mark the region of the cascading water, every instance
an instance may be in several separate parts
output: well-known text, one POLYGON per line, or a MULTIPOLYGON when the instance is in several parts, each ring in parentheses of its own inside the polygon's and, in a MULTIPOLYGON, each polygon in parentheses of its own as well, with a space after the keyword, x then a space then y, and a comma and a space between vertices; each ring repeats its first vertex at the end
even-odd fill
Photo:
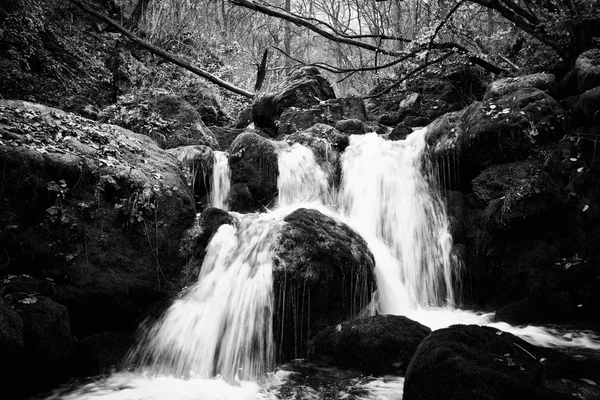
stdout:
MULTIPOLYGON (((197 398, 274 398, 269 393, 240 379, 260 380, 263 373, 272 369, 275 353, 273 336, 274 298, 272 272, 272 260, 277 236, 284 223, 283 218, 299 207, 314 208, 351 226, 367 241, 376 263, 377 295, 374 309, 381 313, 403 314, 435 329, 458 323, 490 325, 490 317, 451 308, 455 301, 454 292, 460 265, 453 253, 447 215, 433 178, 431 166, 426 157, 425 130, 413 132, 404 142, 388 142, 373 134, 351 136, 349 145, 342 156, 342 181, 338 194, 329 187, 330 178, 317 163, 311 150, 301 145, 278 144, 278 208, 264 213, 243 215, 232 213, 236 224, 220 226, 207 248, 198 282, 185 291, 148 333, 130 358, 130 364, 142 365, 133 376, 115 374, 102 386, 88 387, 63 398, 74 399, 103 397, 137 399, 157 396, 179 400, 197 398), (112 397, 111 392, 120 393, 122 386, 135 388, 129 397, 112 397), (177 387, 183 395, 170 393, 158 387, 159 382, 177 387), (219 376, 239 386, 240 391, 218 380, 205 380, 219 376), (205 394, 216 387, 217 395, 205 394)), ((211 204, 225 209, 229 181, 225 154, 216 153, 211 204)), ((547 333, 530 328, 518 329, 505 324, 496 326, 541 344, 568 344, 547 333)), ((573 345, 586 346, 585 340, 572 340, 573 345)))
POLYGON ((272 314, 273 297, 271 264, 273 239, 282 218, 276 214, 265 214, 238 215, 237 226, 224 225, 220 227, 207 247, 206 254, 197 283, 187 290, 183 296, 174 303, 161 319, 146 335, 146 339, 131 357, 131 361, 150 367, 151 371, 162 374, 208 378, 219 375, 231 382, 241 378, 255 378, 272 366, 273 355, 272 314))
POLYGON ((231 172, 229 166, 229 161, 227 153, 219 151, 214 151, 214 157, 213 172, 211 182, 210 202, 211 206, 223 209, 228 211, 228 199, 230 191, 231 181, 231 172))
POLYGON ((326 205, 329 200, 329 189, 328 176, 319 165, 316 161, 312 150, 300 144, 296 143, 290 147, 280 148, 278 156, 278 166, 279 174, 277 182, 278 190, 278 205, 282 206, 305 203, 316 202, 326 205))
MULTIPOLYGON (((399 270, 394 272, 399 275, 407 291, 411 307, 422 306, 440 306, 454 303, 453 283, 458 275, 460 263, 452 251, 452 238, 449 232, 449 224, 444 205, 437 191, 432 189, 431 168, 424 155, 425 144, 425 130, 413 132, 405 141, 394 142, 383 140, 374 133, 351 137, 350 144, 342 156, 342 183, 339 195, 340 206, 350 220, 354 221, 361 231, 371 232, 385 242, 399 263, 399 270)), ((384 311, 398 309, 398 305, 391 304, 383 297, 381 306, 384 311)))

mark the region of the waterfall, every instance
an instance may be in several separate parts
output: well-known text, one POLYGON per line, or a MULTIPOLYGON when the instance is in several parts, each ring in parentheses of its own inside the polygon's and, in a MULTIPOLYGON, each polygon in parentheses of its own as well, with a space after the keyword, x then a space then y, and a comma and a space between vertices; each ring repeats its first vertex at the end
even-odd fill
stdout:
POLYGON ((146 339, 129 359, 131 363, 137 362, 148 366, 156 373, 179 376, 194 376, 207 378, 219 375, 230 382, 240 379, 255 379, 271 367, 274 353, 272 321, 273 304, 272 271, 272 247, 275 242, 275 235, 282 222, 282 215, 275 213, 238 215, 237 226, 222 225, 209 243, 198 281, 177 300, 147 334, 146 339))
MULTIPOLYGON (((339 195, 339 204, 344 213, 363 230, 377 236, 387 245, 398 261, 397 277, 391 276, 389 269, 385 274, 391 279, 400 278, 407 292, 411 307, 424 306, 440 306, 454 303, 454 281, 458 273, 459 261, 452 251, 452 240, 445 208, 432 177, 433 171, 425 153, 425 129, 411 133, 406 140, 396 142, 383 140, 374 133, 350 137, 350 144, 342 156, 342 182, 339 195)), ((384 309, 398 309, 397 305, 389 304, 393 296, 387 296, 390 300, 382 299, 384 309)), ((377 284, 383 283, 389 278, 381 276, 377 284)))
POLYGON ((228 211, 228 199, 230 191, 231 173, 229 166, 229 162, 227 153, 219 151, 214 151, 214 157, 213 172, 211 182, 210 202, 211 206, 223 209, 228 211))
POLYGON ((300 144, 296 143, 290 147, 286 147, 279 150, 278 159, 278 166, 279 174, 277 182, 278 190, 278 205, 281 206, 313 202, 325 204, 329 201, 329 189, 328 176, 319 165, 316 161, 312 150, 300 144))

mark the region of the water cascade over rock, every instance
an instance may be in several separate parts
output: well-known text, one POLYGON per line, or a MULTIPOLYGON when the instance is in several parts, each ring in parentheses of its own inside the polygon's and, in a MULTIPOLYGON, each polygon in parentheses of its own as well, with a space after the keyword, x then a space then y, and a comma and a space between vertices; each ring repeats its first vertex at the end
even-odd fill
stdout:
POLYGON ((223 209, 228 211, 228 201, 231 185, 231 171, 229 165, 229 161, 227 153, 219 151, 214 151, 214 157, 213 172, 211 181, 212 189, 210 195, 210 200, 211 206, 223 209))

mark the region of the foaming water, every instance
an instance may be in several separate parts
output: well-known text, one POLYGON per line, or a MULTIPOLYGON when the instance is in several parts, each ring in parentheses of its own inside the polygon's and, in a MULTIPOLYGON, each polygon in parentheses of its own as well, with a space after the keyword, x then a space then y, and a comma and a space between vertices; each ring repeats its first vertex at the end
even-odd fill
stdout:
MULTIPOLYGON (((350 137, 350 144, 342 156, 342 182, 339 198, 341 208, 362 232, 370 232, 380 238, 389 248, 398 261, 399 268, 394 272, 401 280, 408 294, 412 307, 433 305, 440 306, 455 303, 454 289, 460 263, 452 251, 452 242, 446 210, 431 176, 430 164, 425 156, 425 129, 411 133, 405 141, 386 141, 374 133, 350 137)), ((382 304, 383 309, 398 309, 396 304, 382 304)), ((387 301, 386 296, 381 296, 381 302, 387 301)), ((389 278, 383 277, 378 283, 389 278)), ((390 280, 397 277, 389 276, 390 280)))
POLYGON ((156 373, 185 377, 193 375, 203 378, 208 378, 219 375, 229 382, 242 378, 255 379, 272 367, 274 350, 272 329, 273 297, 271 258, 275 235, 281 223, 281 216, 274 213, 244 215, 238 215, 237 228, 230 225, 222 225, 208 245, 198 282, 173 304, 161 319, 146 335, 146 339, 130 358, 131 363, 140 363, 156 373))
POLYGON ((277 182, 278 190, 278 205, 283 206, 311 202, 317 202, 325 204, 329 201, 329 190, 328 175, 319 165, 316 161, 312 150, 300 144, 296 143, 289 147, 283 148, 279 150, 278 159, 278 166, 279 174, 277 182))
POLYGON ((123 372, 125 373, 116 373, 108 377, 85 385, 73 391, 58 391, 46 399, 49 400, 99 400, 103 399, 118 400, 199 400, 273 400, 277 398, 253 382, 241 381, 236 385, 232 385, 221 379, 203 379, 195 377, 186 380, 176 378, 172 376, 157 376, 153 374, 135 373, 123 372))
POLYGON ((219 151, 214 151, 214 160, 211 184, 210 200, 211 206, 227 210, 229 209, 228 200, 231 183, 231 172, 227 153, 219 151))

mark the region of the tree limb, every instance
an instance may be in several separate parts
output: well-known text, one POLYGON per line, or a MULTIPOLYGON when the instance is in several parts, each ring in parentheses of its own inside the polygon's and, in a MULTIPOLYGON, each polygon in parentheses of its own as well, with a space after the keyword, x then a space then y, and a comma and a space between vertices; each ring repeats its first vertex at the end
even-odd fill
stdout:
POLYGON ((277 11, 269 7, 264 6, 250 0, 229 0, 232 4, 254 10, 266 15, 289 21, 299 26, 302 26, 332 41, 346 44, 387 55, 394 56, 401 56, 406 55, 403 53, 387 50, 361 41, 343 37, 331 33, 318 27, 302 18, 296 17, 290 14, 277 11))
POLYGON ((253 98, 255 93, 246 90, 235 86, 203 70, 192 65, 183 59, 165 51, 143 40, 124 28, 116 22, 106 16, 82 3, 78 0, 68 0, 85 12, 99 19, 112 27, 132 41, 140 46, 145 48, 152 53, 165 59, 170 62, 206 79, 215 84, 228 90, 246 97, 253 98))

